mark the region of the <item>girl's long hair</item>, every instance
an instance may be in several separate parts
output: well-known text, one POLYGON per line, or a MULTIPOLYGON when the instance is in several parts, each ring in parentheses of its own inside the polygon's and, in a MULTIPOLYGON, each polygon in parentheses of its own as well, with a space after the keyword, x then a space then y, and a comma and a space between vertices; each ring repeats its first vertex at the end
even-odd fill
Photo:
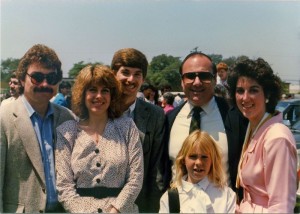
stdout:
POLYGON ((208 133, 200 130, 196 130, 189 135, 185 140, 183 144, 181 149, 178 154, 175 163, 175 168, 176 172, 171 183, 171 189, 182 185, 182 177, 187 174, 187 170, 185 164, 185 157, 189 156, 192 153, 196 151, 200 151, 205 154, 209 155, 211 158, 211 167, 209 172, 207 176, 209 181, 219 188, 223 188, 226 184, 226 176, 222 166, 222 160, 220 150, 215 142, 208 133))

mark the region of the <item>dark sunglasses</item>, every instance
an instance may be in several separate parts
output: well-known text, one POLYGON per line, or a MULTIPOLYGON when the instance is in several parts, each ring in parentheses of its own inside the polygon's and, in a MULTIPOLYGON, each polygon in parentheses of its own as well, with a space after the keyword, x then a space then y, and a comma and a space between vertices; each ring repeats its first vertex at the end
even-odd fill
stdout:
POLYGON ((44 80, 45 78, 49 85, 55 85, 60 81, 58 76, 57 73, 58 72, 52 72, 48 74, 44 74, 40 72, 34 72, 31 74, 26 73, 31 79, 32 84, 37 85, 41 84, 44 80))
POLYGON ((187 73, 186 73, 182 75, 182 80, 183 78, 184 83, 192 83, 194 82, 196 77, 198 77, 202 83, 211 83, 211 82, 214 77, 214 76, 212 73, 208 72, 189 72, 187 73))

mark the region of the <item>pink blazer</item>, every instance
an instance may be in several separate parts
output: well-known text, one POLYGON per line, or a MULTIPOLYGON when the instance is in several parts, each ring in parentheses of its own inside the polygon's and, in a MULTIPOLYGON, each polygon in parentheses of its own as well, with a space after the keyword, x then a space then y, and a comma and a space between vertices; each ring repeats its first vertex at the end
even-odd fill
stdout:
POLYGON ((244 198, 240 205, 239 211, 243 213, 263 213, 267 212, 272 213, 293 213, 296 200, 297 182, 297 156, 295 139, 289 129, 281 123, 282 119, 282 114, 280 113, 267 121, 261 126, 251 141, 245 153, 244 160, 239 173, 241 185, 244 189, 244 198))

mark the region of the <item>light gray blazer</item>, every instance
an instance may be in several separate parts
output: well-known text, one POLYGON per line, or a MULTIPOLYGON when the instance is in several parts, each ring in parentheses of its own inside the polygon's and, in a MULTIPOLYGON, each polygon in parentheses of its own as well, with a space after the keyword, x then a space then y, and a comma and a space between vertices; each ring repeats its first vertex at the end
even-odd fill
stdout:
MULTIPOLYGON (((46 202, 46 189, 44 169, 42 159, 39 143, 37 138, 27 111, 21 99, 20 98, 6 105, 0 106, 0 123, 1 127, 0 146, 0 155, 1 159, 0 172, 0 212, 6 212, 15 213, 24 212, 28 213, 37 212, 45 212, 46 202)), ((56 127, 65 121, 70 120, 76 117, 67 109, 51 103, 54 111, 54 122, 53 126, 54 136, 56 136, 56 127)), ((54 146, 56 142, 56 139, 54 139, 54 146)))

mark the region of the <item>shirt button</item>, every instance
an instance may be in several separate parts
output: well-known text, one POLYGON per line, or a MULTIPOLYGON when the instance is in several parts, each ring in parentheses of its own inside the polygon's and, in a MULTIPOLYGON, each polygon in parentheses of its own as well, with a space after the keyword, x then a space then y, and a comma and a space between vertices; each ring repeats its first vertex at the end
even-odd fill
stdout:
POLYGON ((97 163, 96 166, 99 167, 102 165, 99 163, 97 163))
POLYGON ((100 207, 98 210, 98 213, 102 213, 102 209, 100 207))
POLYGON ((96 149, 95 152, 96 153, 98 154, 99 153, 99 149, 96 149))
POLYGON ((100 183, 100 179, 96 179, 96 182, 99 183, 100 183))

